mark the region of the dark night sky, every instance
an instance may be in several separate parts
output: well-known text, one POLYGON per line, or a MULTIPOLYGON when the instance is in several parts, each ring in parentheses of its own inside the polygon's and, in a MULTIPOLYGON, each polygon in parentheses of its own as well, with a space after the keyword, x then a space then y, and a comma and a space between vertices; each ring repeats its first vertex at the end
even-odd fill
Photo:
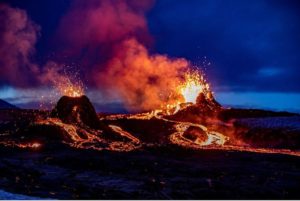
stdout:
MULTIPOLYGON (((169 55, 173 57, 184 57, 201 66, 204 61, 212 63, 206 69, 207 76, 215 91, 279 93, 296 93, 300 92, 300 16, 300 1, 294 0, 247 0, 243 1, 235 0, 188 0, 160 0, 155 2, 152 9, 147 14, 147 19, 150 31, 154 40, 151 51, 169 55)), ((31 19, 42 27, 40 39, 37 44, 37 60, 43 60, 50 54, 53 41, 53 35, 61 18, 69 8, 71 0, 18 0, 8 0, 8 4, 26 10, 31 19)))
POLYGON ((223 86, 228 87, 232 90, 279 91, 289 92, 294 91, 300 92, 300 79, 299 81, 300 65, 300 1, 264 1, 260 0, 252 1, 241 1, 233 0, 222 1, 218 0, 208 1, 181 1, 163 0, 157 2, 154 8, 149 15, 149 23, 152 33, 155 37, 158 51, 167 53, 176 56, 183 56, 193 61, 198 62, 204 55, 211 61, 212 65, 208 70, 211 80, 217 82, 217 86, 223 86))

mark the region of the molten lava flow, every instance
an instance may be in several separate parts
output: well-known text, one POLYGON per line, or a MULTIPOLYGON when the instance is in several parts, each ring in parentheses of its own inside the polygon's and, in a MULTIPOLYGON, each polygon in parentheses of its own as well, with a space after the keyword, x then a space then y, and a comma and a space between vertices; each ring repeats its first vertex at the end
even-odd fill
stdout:
POLYGON ((38 149, 41 147, 41 144, 36 142, 32 142, 34 143, 23 143, 15 144, 17 147, 22 148, 38 149))
POLYGON ((116 132, 120 134, 120 135, 125 137, 129 139, 133 142, 138 144, 139 142, 140 144, 140 140, 129 133, 125 131, 121 128, 117 126, 113 125, 110 125, 108 126, 116 132))
POLYGON ((218 132, 208 130, 204 125, 191 123, 189 122, 182 122, 170 120, 166 119, 161 116, 156 115, 156 117, 160 119, 165 121, 174 123, 174 128, 177 129, 175 133, 171 134, 169 138, 172 143, 182 146, 189 147, 193 146, 200 147, 208 147, 217 146, 215 147, 223 146, 229 139, 230 138, 218 132), (197 127, 203 131, 207 137, 206 140, 200 140, 198 137, 194 140, 193 141, 184 137, 184 133, 188 130, 188 128, 192 126, 197 127))
POLYGON ((89 128, 90 127, 83 126, 84 124, 79 125, 73 124, 69 124, 63 123, 60 119, 54 118, 47 118, 49 119, 42 120, 36 123, 40 125, 52 125, 57 126, 62 129, 67 133, 71 140, 71 142, 67 141, 62 142, 69 145, 72 147, 83 149, 105 150, 118 151, 131 151, 138 148, 140 145, 140 141, 129 133, 121 129, 119 126, 109 125, 109 127, 128 140, 128 142, 118 141, 114 141, 107 139, 103 136, 103 130, 97 130, 89 128))
POLYGON ((188 102, 196 104, 196 100, 199 94, 202 93, 206 94, 209 90, 209 86, 204 79, 202 75, 200 75, 200 73, 196 71, 192 72, 189 72, 185 74, 184 81, 178 88, 179 93, 183 96, 185 102, 188 103, 188 102))
POLYGON ((7 140, 9 141, 4 141, 0 142, 0 144, 8 147, 17 147, 22 149, 26 149, 37 150, 41 148, 42 146, 43 145, 37 142, 23 142, 23 143, 7 140))

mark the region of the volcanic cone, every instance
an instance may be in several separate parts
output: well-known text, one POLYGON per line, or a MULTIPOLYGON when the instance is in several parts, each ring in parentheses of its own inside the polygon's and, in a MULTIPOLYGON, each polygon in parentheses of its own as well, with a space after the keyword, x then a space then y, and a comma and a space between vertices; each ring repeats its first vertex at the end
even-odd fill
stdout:
POLYGON ((54 109, 53 109, 51 113, 51 117, 59 118, 62 122, 70 124, 85 125, 89 127, 94 129, 98 129, 101 128, 101 124, 98 118, 95 110, 92 104, 88 98, 87 96, 73 97, 64 96, 62 97, 61 97, 54 109))

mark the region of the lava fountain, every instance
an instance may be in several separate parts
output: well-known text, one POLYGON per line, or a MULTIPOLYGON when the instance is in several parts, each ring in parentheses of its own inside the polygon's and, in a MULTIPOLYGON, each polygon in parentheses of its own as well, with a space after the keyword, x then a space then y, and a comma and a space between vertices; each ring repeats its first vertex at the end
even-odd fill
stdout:
POLYGON ((57 83, 56 87, 60 94, 65 96, 72 97, 80 97, 84 95, 84 86, 82 82, 78 79, 79 80, 71 81, 71 79, 67 76, 66 75, 63 79, 63 81, 57 83))
POLYGON ((209 84, 207 83, 202 75, 200 75, 200 73, 196 71, 192 72, 187 72, 184 76, 184 81, 178 88, 178 92, 183 96, 184 100, 184 102, 188 103, 189 102, 195 104, 198 96, 200 93, 207 94, 207 93, 209 90, 209 84))

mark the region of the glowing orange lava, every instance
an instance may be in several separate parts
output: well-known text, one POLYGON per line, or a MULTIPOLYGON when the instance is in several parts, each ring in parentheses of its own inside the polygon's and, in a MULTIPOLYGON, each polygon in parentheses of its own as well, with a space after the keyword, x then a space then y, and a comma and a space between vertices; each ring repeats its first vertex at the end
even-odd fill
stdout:
MULTIPOLYGON (((174 123, 175 132, 170 135, 169 139, 171 143, 183 147, 196 150, 221 150, 226 151, 245 152, 249 152, 267 154, 280 154, 298 156, 300 157, 300 152, 287 149, 258 148, 252 147, 249 145, 235 145, 234 142, 229 142, 230 138, 224 134, 220 133, 216 131, 212 131, 203 125, 186 122, 175 121, 167 119, 160 115, 161 110, 156 110, 151 112, 145 113, 125 115, 112 115, 102 118, 107 120, 130 119, 138 119, 147 120, 155 118, 168 122, 174 123), (185 137, 184 136, 184 132, 191 126, 198 127, 207 135, 207 139, 203 141, 197 137, 195 140, 191 140, 185 137)), ((126 132, 127 136, 130 133, 126 132)))
POLYGON ((17 147, 22 148, 37 149, 39 149, 42 145, 40 143, 36 142, 33 142, 29 143, 23 143, 15 144, 17 147))
POLYGON ((49 73, 49 76, 51 76, 51 81, 55 90, 54 91, 59 93, 57 95, 63 96, 78 97, 84 95, 85 89, 84 83, 82 81, 79 70, 78 71, 75 67, 69 66, 63 66, 63 67, 62 71, 49 73))
POLYGON ((54 118, 48 118, 44 120, 40 120, 37 124, 44 125, 54 125, 59 127, 65 131, 71 139, 71 142, 67 141, 62 142, 69 145, 72 147, 83 149, 106 150, 117 151, 121 152, 122 151, 131 151, 140 147, 141 143, 139 139, 135 137, 121 128, 117 126, 113 125, 108 126, 114 131, 116 135, 120 135, 129 141, 114 141, 106 139, 103 135, 103 130, 95 130, 85 126, 82 122, 78 122, 81 126, 74 124, 69 124, 63 123, 60 119, 54 118), (86 137, 82 137, 82 135, 85 136, 86 137))
POLYGON ((209 90, 209 86, 204 79, 202 75, 200 75, 200 73, 196 71, 192 72, 190 72, 186 73, 184 77, 184 81, 178 88, 179 93, 183 96, 185 102, 195 103, 196 103, 196 100, 199 94, 202 93, 206 94, 209 90))
POLYGON ((61 86, 61 90, 62 94, 70 97, 79 97, 83 95, 84 95, 84 91, 82 87, 81 86, 73 85, 69 85, 65 86, 61 86))
POLYGON ((168 115, 174 114, 184 107, 186 107, 192 104, 196 104, 198 96, 202 93, 207 99, 211 99, 212 93, 210 89, 209 85, 204 78, 201 72, 194 70, 196 71, 189 71, 185 72, 185 73, 182 80, 178 85, 175 92, 175 96, 169 96, 171 97, 168 103, 164 105, 162 105, 159 111, 161 110, 168 115))
POLYGON ((68 76, 64 76, 63 81, 58 82, 56 85, 56 87, 61 95, 63 95, 71 97, 79 97, 83 95, 84 95, 84 86, 80 79, 79 78, 75 79, 72 79, 68 76))

